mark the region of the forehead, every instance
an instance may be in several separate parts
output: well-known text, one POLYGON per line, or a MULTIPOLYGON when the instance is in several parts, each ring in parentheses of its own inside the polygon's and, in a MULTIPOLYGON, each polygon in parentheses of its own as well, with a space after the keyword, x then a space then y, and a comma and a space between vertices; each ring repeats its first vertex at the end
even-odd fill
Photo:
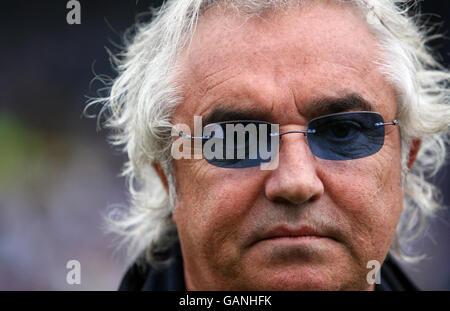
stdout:
POLYGON ((203 115, 217 106, 246 106, 251 109, 271 111, 275 119, 281 123, 299 122, 307 117, 312 104, 317 105, 323 97, 343 97, 350 94, 357 94, 373 105, 373 110, 392 116, 396 114, 395 95, 394 89, 381 73, 377 65, 380 61, 380 54, 377 40, 368 28, 359 12, 348 3, 336 3, 332 1, 313 1, 299 7, 295 7, 285 10, 272 10, 257 18, 238 15, 232 11, 219 8, 213 8, 206 12, 200 20, 194 36, 189 47, 185 49, 179 59, 182 70, 181 80, 185 99, 178 109, 184 116, 203 115))

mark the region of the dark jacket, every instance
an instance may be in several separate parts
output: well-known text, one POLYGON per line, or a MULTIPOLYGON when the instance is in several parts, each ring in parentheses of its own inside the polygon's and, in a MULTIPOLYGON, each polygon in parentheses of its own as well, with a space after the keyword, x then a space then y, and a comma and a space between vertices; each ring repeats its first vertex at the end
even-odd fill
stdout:
MULTIPOLYGON (((173 259, 169 265, 161 269, 153 269, 148 265, 138 264, 137 261, 129 268, 121 282, 119 289, 121 291, 186 291, 183 270, 183 261, 179 244, 177 244, 170 251, 173 259)), ((418 290, 394 261, 389 254, 381 267, 381 283, 375 285, 375 291, 414 291, 418 290)))

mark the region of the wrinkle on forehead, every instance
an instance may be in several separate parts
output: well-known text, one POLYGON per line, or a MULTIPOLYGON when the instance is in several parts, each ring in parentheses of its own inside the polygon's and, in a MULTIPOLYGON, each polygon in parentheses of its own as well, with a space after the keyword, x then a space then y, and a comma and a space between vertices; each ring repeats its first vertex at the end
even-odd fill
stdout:
MULTIPOLYGON (((342 36, 351 36, 370 31, 357 9, 352 4, 333 1, 306 1, 305 3, 311 2, 309 6, 296 7, 283 11, 282 9, 272 10, 269 16, 251 18, 238 15, 235 10, 223 10, 212 8, 205 12, 200 19, 196 31, 190 45, 181 53, 181 59, 189 57, 190 69, 196 69, 200 64, 204 64, 204 75, 209 76, 208 69, 214 72, 218 62, 237 52, 243 56, 243 60, 250 60, 261 51, 265 52, 268 47, 273 46, 274 40, 270 40, 276 38, 281 44, 275 49, 282 49, 284 44, 293 42, 291 25, 282 21, 295 19, 298 23, 298 32, 293 35, 300 37, 309 37, 307 41, 298 42, 303 46, 303 50, 310 50, 316 53, 308 55, 300 54, 295 59, 300 63, 311 63, 310 57, 321 51, 314 50, 323 38, 340 43, 336 38, 342 36), (332 18, 337 11, 342 15, 340 19, 332 18), (312 20, 316 25, 312 28, 302 20, 306 20, 309 24, 312 20), (204 52, 211 49, 215 51, 214 56, 204 52), (333 26, 328 25, 324 21, 332 22, 333 26), (310 9, 319 7, 320 11, 310 9), (352 27, 348 27, 348 23, 352 23, 352 27), (317 32, 311 36, 312 30, 317 32), (313 29, 321 25, 320 29, 313 29), (292 12, 299 12, 299 15, 292 12), (216 22, 220 19, 220 23, 216 22)), ((348 45, 335 45, 334 57, 340 57, 342 61, 353 62, 361 49, 368 49, 372 48, 373 39, 368 36, 358 36, 363 39, 355 42, 358 46, 354 47, 352 55, 348 45), (337 53, 339 48, 346 48, 346 53, 337 53)))
MULTIPOLYGON (((263 81, 265 90, 282 90, 298 103, 307 100, 302 96, 309 94, 298 94, 299 85, 309 79, 322 75, 333 84, 342 83, 341 89, 350 89, 349 82, 336 75, 347 72, 347 78, 352 75, 352 80, 364 80, 372 76, 382 76, 378 68, 377 42, 357 10, 350 4, 346 4, 345 10, 341 9, 344 4, 336 5, 334 1, 312 1, 318 5, 311 5, 284 11, 277 11, 262 18, 247 18, 238 15, 233 11, 228 11, 209 9, 201 19, 190 45, 180 56, 179 64, 183 71, 181 78, 184 89, 184 99, 194 96, 197 104, 201 102, 202 97, 221 88, 233 96, 243 90, 244 83, 250 85, 263 81), (296 31, 292 31, 292 24, 297 26, 296 31)), ((392 91, 386 78, 383 86, 365 83, 363 90, 373 96, 367 99, 374 102, 383 100, 381 93, 392 91)), ((308 93, 316 96, 333 95, 340 90, 334 87, 322 88, 312 86, 308 93)), ((275 92, 267 91, 266 98, 273 105, 276 99, 275 92)), ((207 106, 199 110, 205 111, 207 106)))

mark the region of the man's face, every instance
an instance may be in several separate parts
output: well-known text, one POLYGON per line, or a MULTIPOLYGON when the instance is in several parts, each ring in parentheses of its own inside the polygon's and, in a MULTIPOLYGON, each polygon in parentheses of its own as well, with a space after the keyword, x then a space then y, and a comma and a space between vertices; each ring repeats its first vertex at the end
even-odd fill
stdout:
MULTIPOLYGON (((385 144, 378 153, 361 159, 342 161, 323 160, 313 156, 302 134, 288 134, 280 141, 279 164, 275 170, 263 171, 259 167, 243 168, 222 168, 210 165, 204 160, 185 159, 174 161, 179 200, 172 217, 177 226, 183 255, 187 289, 264 289, 268 290, 303 289, 370 289, 366 279, 368 260, 383 261, 393 238, 401 211, 403 194, 400 183, 400 139, 397 127, 386 127, 385 144)), ((380 113, 387 123, 396 117, 396 92, 376 66, 379 55, 376 39, 369 31, 364 21, 350 5, 315 1, 300 8, 290 9, 284 13, 274 11, 261 18, 248 19, 215 9, 211 10, 201 19, 189 50, 185 51, 179 61, 184 71, 180 78, 183 83, 184 99, 175 112, 173 122, 188 124, 193 130, 193 117, 209 115, 218 109, 234 111, 252 111, 247 120, 263 114, 270 123, 280 124, 280 131, 305 129, 307 122, 318 113, 342 112, 338 108, 350 95, 356 95, 370 103, 372 110, 380 113), (331 111, 321 109, 322 103, 336 102, 331 111)))

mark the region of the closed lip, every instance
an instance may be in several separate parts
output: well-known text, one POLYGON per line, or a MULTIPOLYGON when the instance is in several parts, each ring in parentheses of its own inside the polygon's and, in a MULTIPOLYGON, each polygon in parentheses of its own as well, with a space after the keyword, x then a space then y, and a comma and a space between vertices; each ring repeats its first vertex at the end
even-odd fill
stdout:
POLYGON ((321 231, 317 230, 312 227, 308 226, 294 227, 283 226, 279 226, 268 230, 261 235, 256 242, 258 242, 271 239, 284 238, 308 237, 325 238, 329 238, 335 240, 334 238, 321 231))

